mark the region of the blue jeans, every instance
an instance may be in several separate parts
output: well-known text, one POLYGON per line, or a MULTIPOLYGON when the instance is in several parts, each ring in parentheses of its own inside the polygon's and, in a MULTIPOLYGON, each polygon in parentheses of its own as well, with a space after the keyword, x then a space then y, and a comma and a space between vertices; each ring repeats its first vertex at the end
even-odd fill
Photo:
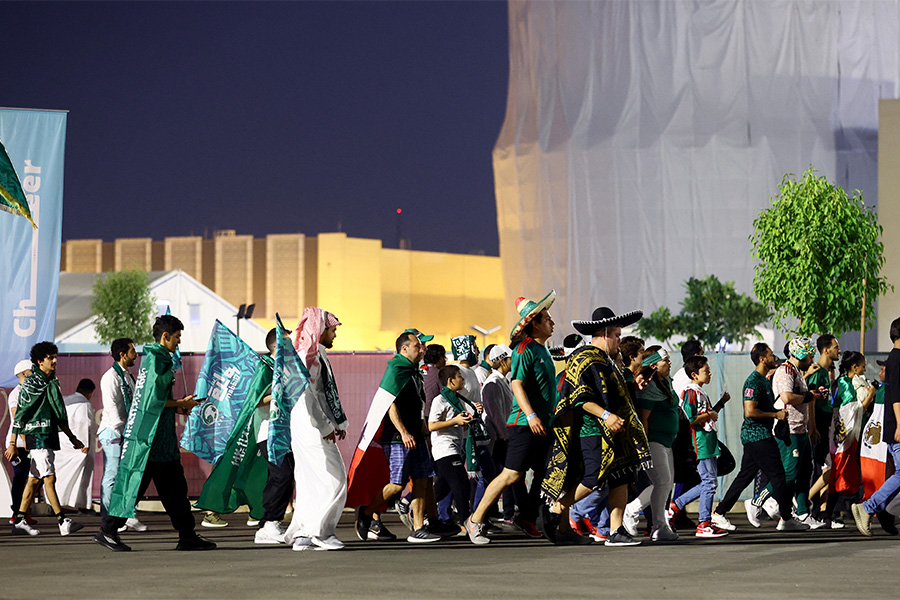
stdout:
POLYGON ((104 464, 103 475, 101 485, 101 515, 105 517, 115 482, 121 456, 122 442, 122 435, 110 428, 105 428, 97 435, 102 448, 104 459, 104 464))
POLYGON ((602 489, 594 491, 586 497, 572 505, 570 508, 570 516, 573 521, 578 522, 586 518, 597 528, 599 534, 604 535, 609 535, 608 488, 604 487, 602 489))
POLYGON ((869 499, 861 504, 868 514, 873 514, 883 511, 900 490, 900 443, 893 442, 888 444, 888 451, 893 461, 895 467, 895 471, 869 499))
POLYGON ((676 506, 683 510, 686 505, 699 498, 700 502, 699 509, 699 523, 711 520, 712 505, 717 486, 717 459, 714 457, 698 461, 698 472, 701 479, 701 483, 680 495, 675 502, 676 506))

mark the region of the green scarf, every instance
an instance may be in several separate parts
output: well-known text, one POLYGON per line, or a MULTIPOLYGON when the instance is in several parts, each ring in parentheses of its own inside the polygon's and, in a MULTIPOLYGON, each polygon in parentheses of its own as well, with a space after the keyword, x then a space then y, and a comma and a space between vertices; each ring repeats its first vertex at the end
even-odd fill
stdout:
POLYGON ((468 473, 477 473, 481 470, 476 450, 477 443, 491 440, 481 418, 476 409, 469 404, 467 400, 445 386, 441 388, 441 395, 456 412, 456 416, 467 411, 474 419, 468 424, 465 447, 466 469, 468 473))
POLYGON ((116 362, 114 362, 113 367, 120 380, 126 412, 130 410, 133 397, 133 391, 130 377, 126 374, 124 369, 116 362))
POLYGON ((326 358, 320 357, 321 368, 320 373, 323 383, 327 405, 330 411, 334 426, 338 427, 342 425, 346 425, 347 419, 342 407, 334 378, 331 372, 331 367, 326 358))
POLYGON ((129 411, 124 434, 119 468, 108 511, 110 515, 124 518, 133 517, 139 489, 160 418, 166 403, 170 398, 174 378, 173 359, 169 352, 158 342, 144 346, 142 360, 131 407, 129 411))
POLYGON ((32 369, 32 375, 26 378, 20 388, 18 407, 12 427, 12 432, 16 434, 33 435, 45 437, 57 435, 61 425, 68 426, 67 415, 58 380, 54 371, 49 376, 45 373, 35 364, 32 369))
POLYGON ((422 378, 417 365, 413 364, 411 361, 401 354, 397 354, 387 363, 387 367, 381 381, 379 387, 389 392, 392 396, 396 397, 409 381, 415 377, 422 378))

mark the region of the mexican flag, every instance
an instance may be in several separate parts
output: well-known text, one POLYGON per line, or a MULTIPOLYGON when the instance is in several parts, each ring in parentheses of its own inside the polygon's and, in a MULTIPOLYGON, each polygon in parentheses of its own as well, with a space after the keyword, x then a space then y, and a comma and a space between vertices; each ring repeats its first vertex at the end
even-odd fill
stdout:
POLYGON ((855 493, 861 483, 860 478, 860 471, 857 466, 856 459, 859 440, 859 433, 864 411, 862 403, 857 399, 857 394, 851 381, 848 377, 842 376, 838 381, 833 400, 835 404, 841 403, 833 410, 832 423, 830 430, 830 450, 833 457, 833 473, 831 485, 833 491, 855 493))
POLYGON ((235 426, 228 440, 222 458, 213 470, 203 487, 196 506, 219 513, 231 513, 244 504, 249 505, 251 518, 260 519, 263 513, 262 494, 267 478, 268 469, 266 459, 255 446, 261 420, 257 407, 260 401, 272 387, 274 360, 264 355, 250 383, 250 392, 235 422, 235 426))
POLYGON ((871 416, 862 429, 860 455, 861 476, 864 489, 864 499, 868 499, 885 481, 888 458, 887 442, 883 438, 884 402, 885 387, 883 384, 877 391, 871 416))
POLYGON ((400 392, 413 377, 421 377, 417 366, 404 356, 397 353, 388 363, 386 370, 371 403, 363 428, 348 471, 348 480, 347 507, 367 506, 371 500, 391 479, 387 461, 379 441, 383 421, 389 408, 400 392))
POLYGON ((268 438, 268 461, 280 465, 284 457, 291 449, 290 414, 295 404, 309 384, 309 372, 301 360, 288 337, 284 335, 285 328, 276 312, 277 345, 275 350, 272 392, 273 397, 270 408, 270 416, 268 438))
POLYGON ((196 398, 204 400, 189 415, 181 441, 181 447, 213 465, 217 465, 226 451, 226 447, 240 417, 251 396, 255 374, 260 364, 260 357, 252 348, 216 319, 209 341, 203 364, 195 389, 196 398))

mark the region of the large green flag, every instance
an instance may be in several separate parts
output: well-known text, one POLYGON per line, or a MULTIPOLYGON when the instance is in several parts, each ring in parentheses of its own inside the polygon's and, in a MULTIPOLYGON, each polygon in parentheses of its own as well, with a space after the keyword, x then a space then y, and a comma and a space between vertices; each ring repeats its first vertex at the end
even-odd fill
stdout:
POLYGON ((225 451, 204 485, 196 506, 202 509, 222 513, 231 513, 244 503, 250 507, 250 515, 255 519, 261 518, 263 513, 262 494, 267 478, 267 459, 255 448, 261 420, 256 407, 272 386, 274 360, 264 355, 250 383, 248 395, 236 419, 234 428, 226 444, 225 451))
POLYGON ((36 230, 37 227, 31 215, 29 206, 17 174, 5 148, 0 141, 0 210, 25 217, 36 230))
POLYGON ((155 435, 161 414, 171 396, 174 374, 172 359, 168 351, 158 342, 144 346, 140 369, 136 384, 123 438, 121 457, 115 484, 110 500, 109 515, 125 518, 133 517, 135 513, 135 505, 152 443, 155 435))

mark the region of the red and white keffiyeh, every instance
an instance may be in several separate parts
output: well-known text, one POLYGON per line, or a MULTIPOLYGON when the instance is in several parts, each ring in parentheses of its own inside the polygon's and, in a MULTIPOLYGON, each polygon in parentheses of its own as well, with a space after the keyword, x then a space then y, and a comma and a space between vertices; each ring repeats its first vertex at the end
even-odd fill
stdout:
POLYGON ((319 341, 326 328, 336 326, 341 324, 335 315, 318 307, 306 307, 297 326, 293 331, 292 340, 295 349, 304 361, 308 369, 318 363, 318 347, 319 341))

